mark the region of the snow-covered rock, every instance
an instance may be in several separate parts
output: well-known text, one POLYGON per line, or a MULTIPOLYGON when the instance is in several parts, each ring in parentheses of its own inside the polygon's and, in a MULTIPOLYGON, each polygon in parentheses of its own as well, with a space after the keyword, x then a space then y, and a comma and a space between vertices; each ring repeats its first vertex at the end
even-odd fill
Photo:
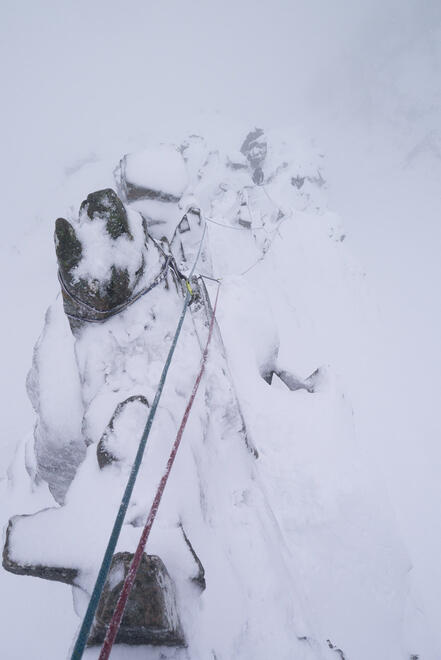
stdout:
MULTIPOLYGON (((182 306, 184 289, 178 271, 187 276, 203 242, 196 274, 222 280, 217 326, 205 375, 146 551, 160 557, 175 589, 177 610, 188 649, 151 649, 151 658, 238 659, 344 658, 405 660, 416 644, 405 636, 404 623, 415 615, 408 597, 408 562, 385 491, 364 448, 359 445, 350 402, 337 369, 356 349, 363 313, 364 277, 347 252, 339 217, 327 210, 323 157, 305 144, 289 145, 268 134, 264 148, 242 156, 209 148, 199 136, 190 136, 180 148, 161 152, 155 174, 153 152, 125 164, 118 174, 143 190, 168 192, 170 199, 126 197, 125 211, 135 247, 139 246, 143 270, 123 299, 132 303, 97 323, 83 317, 71 337, 59 297, 48 314, 46 327, 38 346, 29 387, 38 417, 35 435, 37 474, 47 481, 61 504, 10 521, 4 567, 35 576, 35 565, 71 577, 77 614, 85 610, 149 407, 152 402, 182 306), (172 253, 176 266, 145 295, 135 298, 156 276, 164 262, 163 250, 172 253), (140 202, 159 205, 157 216, 137 206, 140 202), (69 382, 58 389, 54 368, 60 358, 58 376, 69 382), (346 319, 347 335, 341 336, 342 319, 346 319), (254 176, 257 167, 263 172, 257 184, 254 176), (160 207, 172 209, 167 217, 160 207)), ((182 331, 116 552, 134 551, 199 368, 216 282, 192 279, 195 295, 182 331)), ((126 269, 137 268, 140 258, 100 245, 105 236, 81 230, 81 217, 71 244, 76 261, 66 270, 83 274, 86 291, 76 290, 80 302, 96 282, 105 281, 119 257, 126 269), (96 249, 110 269, 92 261, 96 249)))

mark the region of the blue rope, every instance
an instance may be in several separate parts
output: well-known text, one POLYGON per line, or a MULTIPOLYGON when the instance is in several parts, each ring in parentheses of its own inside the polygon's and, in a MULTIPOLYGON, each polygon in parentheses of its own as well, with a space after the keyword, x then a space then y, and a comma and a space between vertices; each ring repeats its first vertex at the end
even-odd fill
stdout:
MULTIPOLYGON (((113 556, 122 527, 139 470, 147 442, 171 362, 182 327, 186 312, 192 296, 187 279, 187 290, 182 311, 174 337, 162 372, 158 386, 140 442, 127 484, 119 508, 103 559, 90 600, 70 660, 81 660, 84 652, 99 602, 110 568, 113 556)), ((189 278, 193 275, 201 250, 206 228, 205 224, 197 255, 192 269, 189 278)))

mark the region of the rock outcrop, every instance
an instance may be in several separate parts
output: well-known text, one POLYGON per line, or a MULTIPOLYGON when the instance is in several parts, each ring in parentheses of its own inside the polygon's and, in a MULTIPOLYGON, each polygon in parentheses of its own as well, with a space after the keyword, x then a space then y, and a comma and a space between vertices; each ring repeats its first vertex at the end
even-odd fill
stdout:
POLYGON ((149 405, 147 399, 141 395, 134 395, 119 403, 110 421, 97 446, 97 457, 98 463, 101 469, 115 462, 122 461, 127 450, 127 442, 130 437, 130 433, 124 433, 124 427, 121 429, 116 428, 117 423, 122 421, 124 424, 124 417, 132 415, 135 413, 134 406, 138 408, 144 408, 146 412, 146 418, 149 405))
MULTIPOLYGON (((135 645, 145 644, 158 645, 181 646, 186 644, 177 612, 174 585, 162 561, 158 556, 143 554, 135 580, 116 638, 116 643, 135 645)), ((107 627, 117 603, 126 576, 128 572, 133 555, 127 552, 122 552, 114 555, 109 573, 96 614, 94 625, 88 640, 88 646, 103 644, 107 627)))
POLYGON ((70 567, 54 566, 48 566, 41 564, 26 563, 14 557, 11 546, 11 542, 14 529, 17 523, 24 519, 32 517, 29 515, 19 515, 11 518, 7 526, 5 543, 3 551, 2 562, 3 568, 12 573, 19 575, 23 575, 61 582, 72 586, 78 574, 78 570, 70 567))
POLYGON ((111 188, 90 193, 80 207, 79 218, 76 228, 65 218, 57 218, 55 230, 55 244, 63 295, 64 307, 74 328, 82 320, 100 320, 106 317, 130 298, 143 273, 145 264, 142 252, 142 243, 136 241, 130 228, 127 211, 119 198, 111 188))

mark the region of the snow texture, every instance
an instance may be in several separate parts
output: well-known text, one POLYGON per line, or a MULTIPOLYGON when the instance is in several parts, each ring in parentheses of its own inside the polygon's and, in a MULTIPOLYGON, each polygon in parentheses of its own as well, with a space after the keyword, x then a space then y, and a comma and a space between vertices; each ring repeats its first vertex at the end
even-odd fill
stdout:
MULTIPOLYGON (((113 185, 112 172, 123 154, 141 152, 159 143, 183 142, 179 149, 188 163, 188 199, 209 154, 223 148, 229 171, 243 172, 248 160, 239 151, 248 130, 256 125, 278 129, 279 143, 290 140, 289 158, 310 157, 313 150, 301 146, 310 135, 324 156, 322 172, 330 207, 336 243, 345 235, 339 254, 345 267, 331 277, 324 229, 320 263, 300 258, 301 272, 289 260, 290 249, 274 244, 266 256, 286 254, 283 271, 264 270, 276 289, 279 278, 291 281, 292 290, 283 301, 293 323, 277 328, 279 352, 262 350, 264 361, 296 372, 300 381, 322 362, 321 378, 328 379, 353 407, 355 451, 368 454, 372 481, 383 475, 388 494, 379 488, 386 508, 393 505, 412 566, 405 580, 410 593, 400 626, 387 631, 387 639, 403 639, 402 658, 440 659, 441 528, 438 524, 441 495, 440 415, 441 317, 438 301, 441 275, 440 117, 441 89, 441 4, 436 0, 313 1, 221 2, 129 3, 38 0, 30 3, 1 3, 2 95, 0 129, 2 133, 2 240, 0 244, 2 276, 2 448, 0 460, 0 519, 5 528, 10 516, 55 506, 45 481, 39 480, 32 429, 36 418, 24 386, 36 338, 41 334, 46 308, 59 292, 52 238, 54 220, 60 215, 77 218, 79 205, 89 192, 113 185), (331 305, 350 288, 352 305, 331 305), (362 265, 355 279, 350 254, 362 265), (291 336, 304 342, 291 349, 291 336), (334 221, 344 220, 344 233, 334 221)), ((8 660, 64 658, 78 624, 66 584, 18 577, 0 569, 0 656, 8 660)), ((173 232, 185 209, 185 193, 179 202, 138 201, 155 207, 142 213, 168 234, 173 232)), ((261 383, 242 328, 253 329, 231 319, 230 351, 236 352, 235 378, 252 364, 255 382, 261 383), (246 359, 241 366, 238 342, 246 359)), ((276 375, 265 391, 309 401, 317 394, 289 392, 276 375)), ((62 388, 70 366, 47 346, 62 388)), ((278 475, 292 444, 285 442, 273 452, 275 471, 278 475)), ((377 632, 371 657, 389 660, 388 646, 377 632)), ((249 296, 261 290, 254 278, 262 263, 245 274, 249 296)), ((351 660, 343 641, 325 630, 331 644, 351 660)), ((145 658, 150 649, 123 649, 126 658, 145 658)), ((229 312, 220 300, 225 339, 229 312)), ((282 514, 286 507, 272 494, 273 510, 282 514)), ((224 162, 210 155, 212 174, 224 162)), ((231 246, 243 233, 228 229, 231 246)), ((342 457, 328 454, 331 472, 342 457)), ((292 216, 307 230, 309 209, 303 218, 292 216)), ((292 175, 298 187, 303 177, 295 167, 292 175)), ((265 459, 264 441, 258 463, 260 471, 265 459)), ((251 405, 251 420, 262 412, 251 405)), ((372 582, 379 580, 372 560, 372 582)), ((284 195, 274 198, 281 207, 284 195)))
MULTIPOLYGON (((222 279, 217 336, 211 348, 206 373, 146 551, 161 557, 176 586, 178 609, 189 649, 148 649, 150 658, 285 658, 335 658, 328 639, 349 658, 401 660, 418 645, 405 623, 417 617, 409 596, 409 562, 379 475, 357 438, 352 408, 335 367, 342 360, 339 315, 350 324, 353 344, 345 344, 346 360, 357 349, 357 329, 365 323, 365 278, 347 251, 339 218, 326 209, 326 186, 321 155, 304 145, 305 157, 290 159, 290 147, 269 134, 264 186, 252 185, 250 169, 230 167, 233 156, 209 149, 201 138, 192 142, 196 153, 185 147, 187 179, 196 183, 186 199, 202 209, 202 219, 192 212, 166 235, 183 271, 192 265, 205 221, 208 230, 197 272, 222 279), (270 385, 261 376, 269 367, 294 374, 300 383, 320 365, 320 375, 312 393, 305 390, 290 391, 276 376, 270 385), (184 538, 181 525, 205 568, 206 589, 201 593, 193 581, 199 570, 184 538), (310 181, 306 190, 296 184, 298 177, 310 181)), ((152 401, 182 305, 182 294, 170 278, 120 314, 100 324, 87 324, 73 339, 58 298, 48 312, 44 332, 37 345, 28 387, 37 415, 34 466, 29 487, 43 490, 42 477, 62 506, 49 505, 34 515, 14 518, 9 536, 9 554, 17 564, 75 568, 74 605, 79 617, 84 613, 145 419, 146 407, 135 402, 126 406, 109 431, 108 425, 119 403, 138 395, 152 401), (96 449, 104 434, 113 461, 99 469, 96 449)), ((197 307, 187 316, 117 549, 133 553, 193 384, 208 326, 203 307, 197 307)), ((80 237, 88 246, 84 260, 89 270, 102 238, 87 229, 80 237)), ((142 232, 142 217, 129 207, 130 227, 135 237, 142 232)), ((143 277, 151 278, 159 262, 151 248, 143 277)), ((96 267, 103 277, 112 258, 108 254, 96 267)), ((129 650, 115 648, 114 657, 129 657, 129 650)), ((123 264, 137 262, 122 251, 123 264)), ((18 456, 13 474, 20 473, 18 456)), ((144 181, 141 167, 136 182, 144 181)), ((216 284, 207 284, 211 295, 216 284)))

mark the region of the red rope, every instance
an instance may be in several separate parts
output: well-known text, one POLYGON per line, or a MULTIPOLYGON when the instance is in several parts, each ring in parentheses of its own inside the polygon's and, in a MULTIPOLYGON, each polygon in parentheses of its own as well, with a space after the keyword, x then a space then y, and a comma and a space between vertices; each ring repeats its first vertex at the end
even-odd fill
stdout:
POLYGON ((193 403, 206 366, 209 345, 212 337, 219 292, 218 285, 215 302, 209 328, 208 339, 202 357, 200 370, 196 380, 186 408, 164 472, 151 507, 146 523, 126 577, 115 609, 108 627, 99 660, 108 660, 119 628, 126 604, 135 580, 137 571, 151 530, 157 513, 166 484, 172 468, 193 403))

